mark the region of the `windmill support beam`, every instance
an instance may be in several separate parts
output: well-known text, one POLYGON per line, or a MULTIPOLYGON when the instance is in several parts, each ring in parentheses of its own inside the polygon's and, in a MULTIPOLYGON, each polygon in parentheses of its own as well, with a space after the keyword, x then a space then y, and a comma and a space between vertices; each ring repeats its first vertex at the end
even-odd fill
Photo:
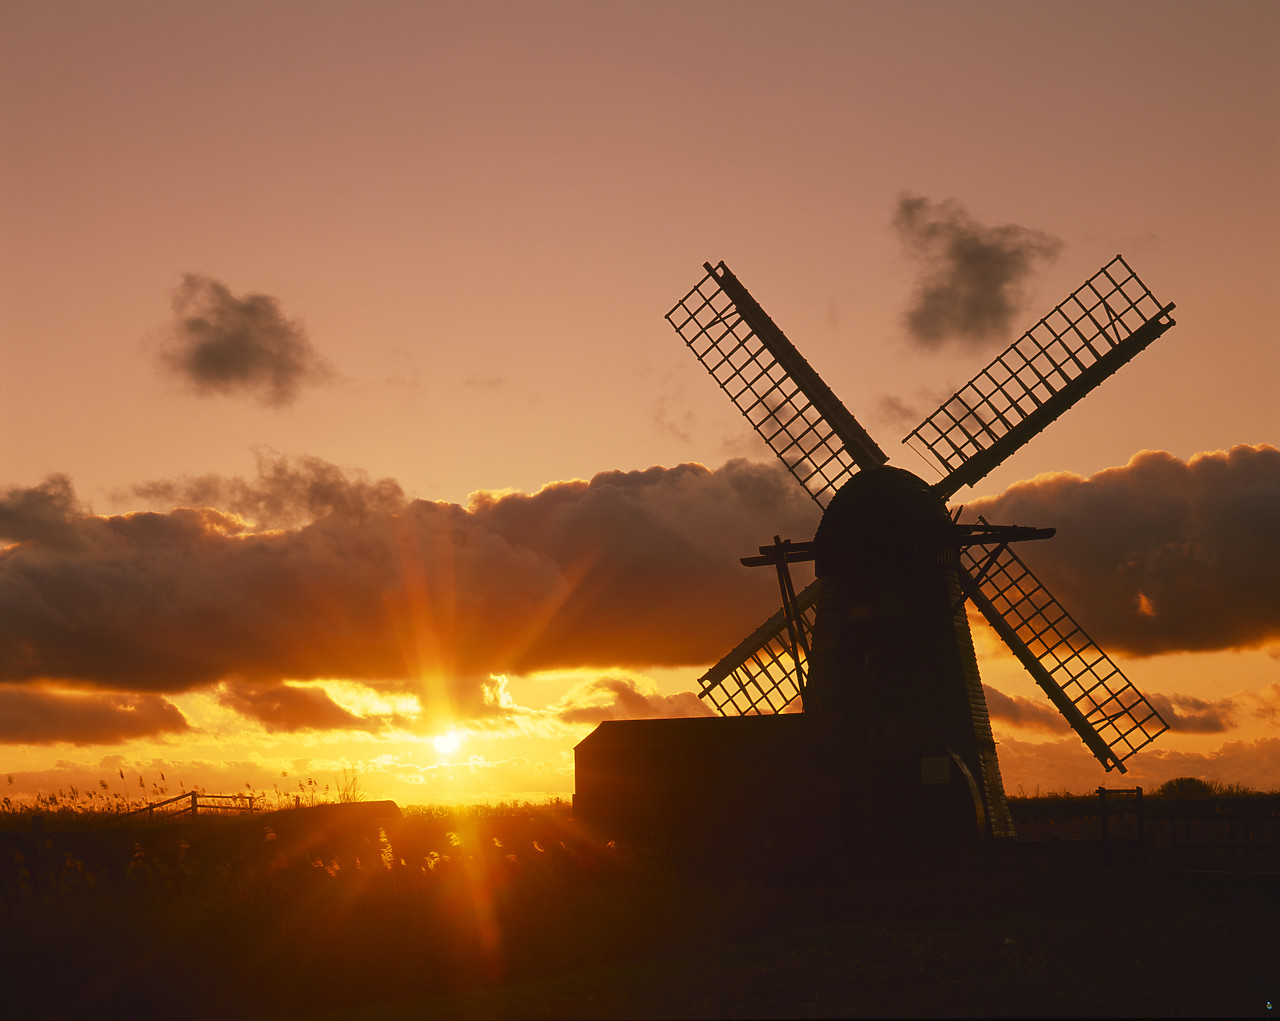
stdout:
POLYGON ((762 556, 757 558, 745 558, 741 561, 749 567, 771 562, 776 570, 794 665, 796 682, 803 704, 805 693, 804 666, 809 654, 807 642, 788 565, 792 561, 813 560, 812 543, 795 544, 805 547, 804 551, 792 550, 793 543, 775 534, 773 546, 759 547, 762 556))
POLYGON ((1009 526, 989 525, 985 523, 964 525, 957 526, 965 533, 960 540, 961 546, 988 545, 996 545, 1003 546, 1010 542, 1033 541, 1050 539, 1057 533, 1055 528, 1037 528, 1026 526, 1009 526))
POLYGON ((740 558, 740 563, 744 566, 752 567, 773 565, 787 563, 811 561, 815 559, 812 542, 793 542, 789 540, 782 540, 775 536, 775 545, 759 547, 759 556, 740 558))
MULTIPOLYGON (((785 608, 780 608, 749 636, 700 677, 699 697, 706 700, 727 716, 763 712, 779 712, 801 693, 793 669, 785 665, 784 660, 794 661, 794 646, 789 646, 785 638, 788 622, 785 608)), ((807 635, 812 623, 819 586, 815 580, 795 596, 794 609, 802 623, 801 632, 807 635)))

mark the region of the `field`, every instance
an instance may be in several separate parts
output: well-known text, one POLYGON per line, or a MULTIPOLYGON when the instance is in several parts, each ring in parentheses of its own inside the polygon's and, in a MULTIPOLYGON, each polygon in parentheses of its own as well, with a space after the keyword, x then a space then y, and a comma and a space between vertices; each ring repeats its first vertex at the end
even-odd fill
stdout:
MULTIPOLYGON (((0 893, 5 914, 0 959, 9 1016, 29 1018, 432 1018, 1257 1015, 1280 995, 1274 932, 1279 896, 1274 844, 1240 866, 1187 868, 1188 856, 1130 840, 1044 839, 973 852, 872 855, 819 875, 751 849, 670 848, 660 851, 611 846, 574 826, 567 804, 399 812, 384 802, 122 826, 118 817, 46 816, 32 833, 31 818, 11 813, 0 836, 0 893)), ((1089 828, 1097 804, 1040 798, 1014 805, 1028 830, 1089 828)))

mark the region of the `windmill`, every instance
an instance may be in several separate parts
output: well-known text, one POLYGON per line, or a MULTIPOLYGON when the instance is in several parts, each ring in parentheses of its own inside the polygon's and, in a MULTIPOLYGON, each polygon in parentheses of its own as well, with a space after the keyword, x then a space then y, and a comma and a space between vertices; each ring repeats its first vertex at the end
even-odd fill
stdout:
MULTIPOLYGON (((720 714, 719 719, 608 722, 578 746, 578 795, 587 814, 607 815, 606 804, 648 805, 683 796, 654 790, 703 774, 752 776, 758 788, 772 777, 774 797, 824 776, 824 798, 865 831, 903 837, 1013 835, 965 606, 972 601, 1105 769, 1125 771, 1124 761, 1167 729, 1165 721, 1026 566, 1011 544, 1051 538, 1053 529, 962 522, 945 508, 948 497, 986 475, 1174 324, 1170 315, 1118 255, 970 380, 903 440, 937 464, 943 477, 932 484, 894 465, 724 263, 704 265, 706 276, 665 316, 694 354, 824 513, 812 541, 793 542, 777 536, 743 564, 775 567, 784 605, 702 676, 700 696, 720 714), (791 583, 789 564, 813 559, 817 579, 798 594, 791 583)), ((719 805, 723 797, 711 790, 701 802, 719 805)))

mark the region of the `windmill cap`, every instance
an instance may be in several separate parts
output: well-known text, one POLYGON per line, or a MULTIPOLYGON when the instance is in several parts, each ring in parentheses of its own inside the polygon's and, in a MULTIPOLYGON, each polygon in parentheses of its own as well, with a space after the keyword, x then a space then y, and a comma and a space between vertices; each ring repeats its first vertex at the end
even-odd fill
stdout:
POLYGON ((945 562, 955 542, 955 530, 942 499, 923 480, 901 468, 883 466, 858 472, 837 492, 826 509, 814 538, 815 568, 819 577, 847 571, 883 570, 913 564, 945 562))

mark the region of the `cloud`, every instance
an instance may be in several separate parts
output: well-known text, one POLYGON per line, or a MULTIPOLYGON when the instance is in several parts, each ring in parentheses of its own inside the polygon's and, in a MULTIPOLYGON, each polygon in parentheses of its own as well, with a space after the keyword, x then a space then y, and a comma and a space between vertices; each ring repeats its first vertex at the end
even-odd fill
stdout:
POLYGON ((283 407, 293 403, 304 385, 332 379, 333 371, 317 353, 299 322, 286 319, 275 298, 260 293, 235 297, 225 284, 205 276, 187 273, 173 296, 174 318, 158 351, 160 363, 167 371, 193 388, 200 396, 251 395, 266 406, 283 407))
POLYGON ((1280 791, 1280 737, 1224 742, 1216 751, 1200 752, 1162 748, 1158 741, 1126 761, 1127 773, 1105 772, 1074 734, 1055 740, 1041 742, 1023 741, 998 731, 998 756, 1007 794, 1066 791, 1088 793, 1100 786, 1141 786, 1148 791, 1175 777, 1187 776, 1249 786, 1262 791, 1280 791))
POLYGON ((129 494, 155 504, 206 507, 216 507, 247 520, 257 530, 295 527, 331 514, 346 519, 393 514, 405 504, 405 495, 399 484, 391 479, 372 480, 363 472, 348 472, 317 457, 303 456, 287 459, 261 448, 255 452, 258 476, 254 479, 213 475, 144 482, 130 487, 129 494))
POLYGON ((662 695, 651 685, 645 685, 633 678, 604 677, 584 683, 567 694, 554 711, 560 721, 567 723, 598 723, 605 720, 665 718, 715 715, 714 711, 690 691, 667 696, 662 695))
POLYGON ((1134 779, 1153 787, 1175 777, 1192 776, 1229 783, 1236 783, 1266 791, 1280 791, 1280 738, 1259 738, 1254 740, 1225 742, 1215 751, 1204 753, 1154 747, 1132 760, 1134 779))
POLYGON ((653 403, 652 425, 658 431, 669 435, 684 442, 690 442, 697 419, 688 401, 674 396, 670 390, 664 388, 653 403))
POLYGON ((1173 731, 1188 733, 1221 733, 1236 726, 1236 705, 1233 699, 1206 700, 1184 695, 1175 694, 1168 696, 1157 693, 1149 693, 1145 696, 1173 731))
POLYGON ((0 542, 38 542, 51 547, 70 547, 77 544, 73 520, 86 512, 76 499, 70 478, 61 474, 51 474, 39 486, 24 488, 15 487, 0 491, 0 542))
POLYGON ((284 687, 285 682, 342 677, 385 691, 414 693, 432 718, 443 708, 456 718, 492 715, 481 677, 561 668, 707 665, 774 610, 778 598, 773 573, 744 569, 737 561, 775 533, 808 538, 816 525, 818 509, 780 466, 733 461, 714 471, 695 464, 596 475, 593 479, 552 484, 535 493, 475 494, 469 506, 406 500, 394 482, 350 476, 320 461, 265 460, 256 479, 174 483, 171 493, 229 494, 233 505, 273 522, 304 513, 316 516, 300 526, 255 532, 239 515, 206 506, 105 517, 82 513, 67 520, 76 547, 33 540, 0 551, 0 682, 59 680, 117 690, 177 692, 235 680, 228 704, 275 726, 341 720, 315 698, 284 687))
POLYGON ((1057 536, 1020 552, 1030 568, 1103 648, 1139 656, 1185 651, 1253 648, 1280 638, 1280 530, 1280 449, 1261 444, 1196 455, 1185 462, 1164 451, 1142 451, 1121 467, 1106 469, 1087 478, 1065 473, 1043 475, 1015 485, 1001 495, 972 502, 963 515, 968 521, 980 514, 992 522, 1057 527, 1057 536))
MULTIPOLYGON (((819 511, 779 465, 732 461, 713 471, 692 463, 551 484, 536 493, 476 493, 467 506, 407 499, 395 480, 369 478, 313 458, 285 459, 263 453, 254 478, 209 477, 145 484, 138 492, 200 505, 106 517, 88 512, 62 477, 0 494, 0 520, 17 543, 0 550, 0 682, 73 685, 157 695, 225 684, 222 703, 277 730, 393 726, 386 714, 362 715, 297 682, 335 678, 418 699, 425 719, 500 720, 507 712, 488 691, 490 675, 587 668, 605 675, 560 707, 570 720, 685 711, 619 674, 651 666, 707 666, 777 607, 773 574, 741 568, 737 560, 774 535, 808 538, 819 511)), ((1091 477, 1044 475, 966 509, 998 522, 1057 526, 1058 537, 1023 551, 1030 565, 1103 647, 1135 655, 1257 646, 1280 638, 1280 549, 1273 523, 1280 518, 1280 450, 1260 445, 1201 455, 1186 462, 1150 451, 1091 477)), ((1190 732, 1218 733, 1244 710, 1265 718, 1275 700, 1201 702, 1173 694, 1161 705, 1175 726, 1190 732)), ((990 690, 992 718, 1031 729, 1056 726, 1051 708, 990 690)))
POLYGON ((0 744, 28 744, 45 745, 60 742, 82 745, 115 744, 139 738, 186 731, 191 728, 179 709, 162 696, 151 694, 61 692, 11 685, 0 685, 0 744))
POLYGON ((911 429, 919 422, 923 414, 914 404, 909 403, 899 396, 891 395, 884 395, 878 399, 876 406, 877 417, 881 420, 888 423, 896 429, 911 429))
POLYGON ((1253 703, 1251 710, 1253 716, 1264 721, 1272 726, 1280 726, 1280 683, 1272 682, 1262 693, 1244 692, 1246 698, 1253 703))
POLYGON ((358 716, 339 705, 322 689, 282 684, 263 687, 235 683, 225 683, 218 697, 219 703, 241 714, 259 720, 269 732, 295 732, 303 730, 373 730, 382 727, 382 721, 358 716))
POLYGON ((908 252, 920 268, 921 276, 904 319, 910 338, 921 347, 937 348, 953 340, 973 349, 1011 340, 1014 317, 1024 306, 1024 286, 1038 262, 1055 259, 1063 243, 1047 233, 1011 224, 994 227, 979 225, 954 199, 936 203, 922 196, 901 196, 892 223, 908 252))
MULTIPOLYGON (((1236 699, 1206 700, 1187 695, 1175 694, 1146 693, 1146 698, 1174 732, 1206 734, 1226 732, 1236 726, 1236 699)), ((984 683, 984 692, 991 719, 1025 729, 1059 734, 1068 728, 1068 724, 1055 707, 1046 701, 1007 695, 984 683)), ((1270 704, 1259 697, 1256 715, 1265 716, 1270 704)))
POLYGON ((994 721, 999 721, 1023 728, 1054 733, 1062 732, 1068 725, 1056 708, 1046 702, 1040 702, 1017 696, 1009 696, 984 683, 983 688, 990 718, 994 721))

